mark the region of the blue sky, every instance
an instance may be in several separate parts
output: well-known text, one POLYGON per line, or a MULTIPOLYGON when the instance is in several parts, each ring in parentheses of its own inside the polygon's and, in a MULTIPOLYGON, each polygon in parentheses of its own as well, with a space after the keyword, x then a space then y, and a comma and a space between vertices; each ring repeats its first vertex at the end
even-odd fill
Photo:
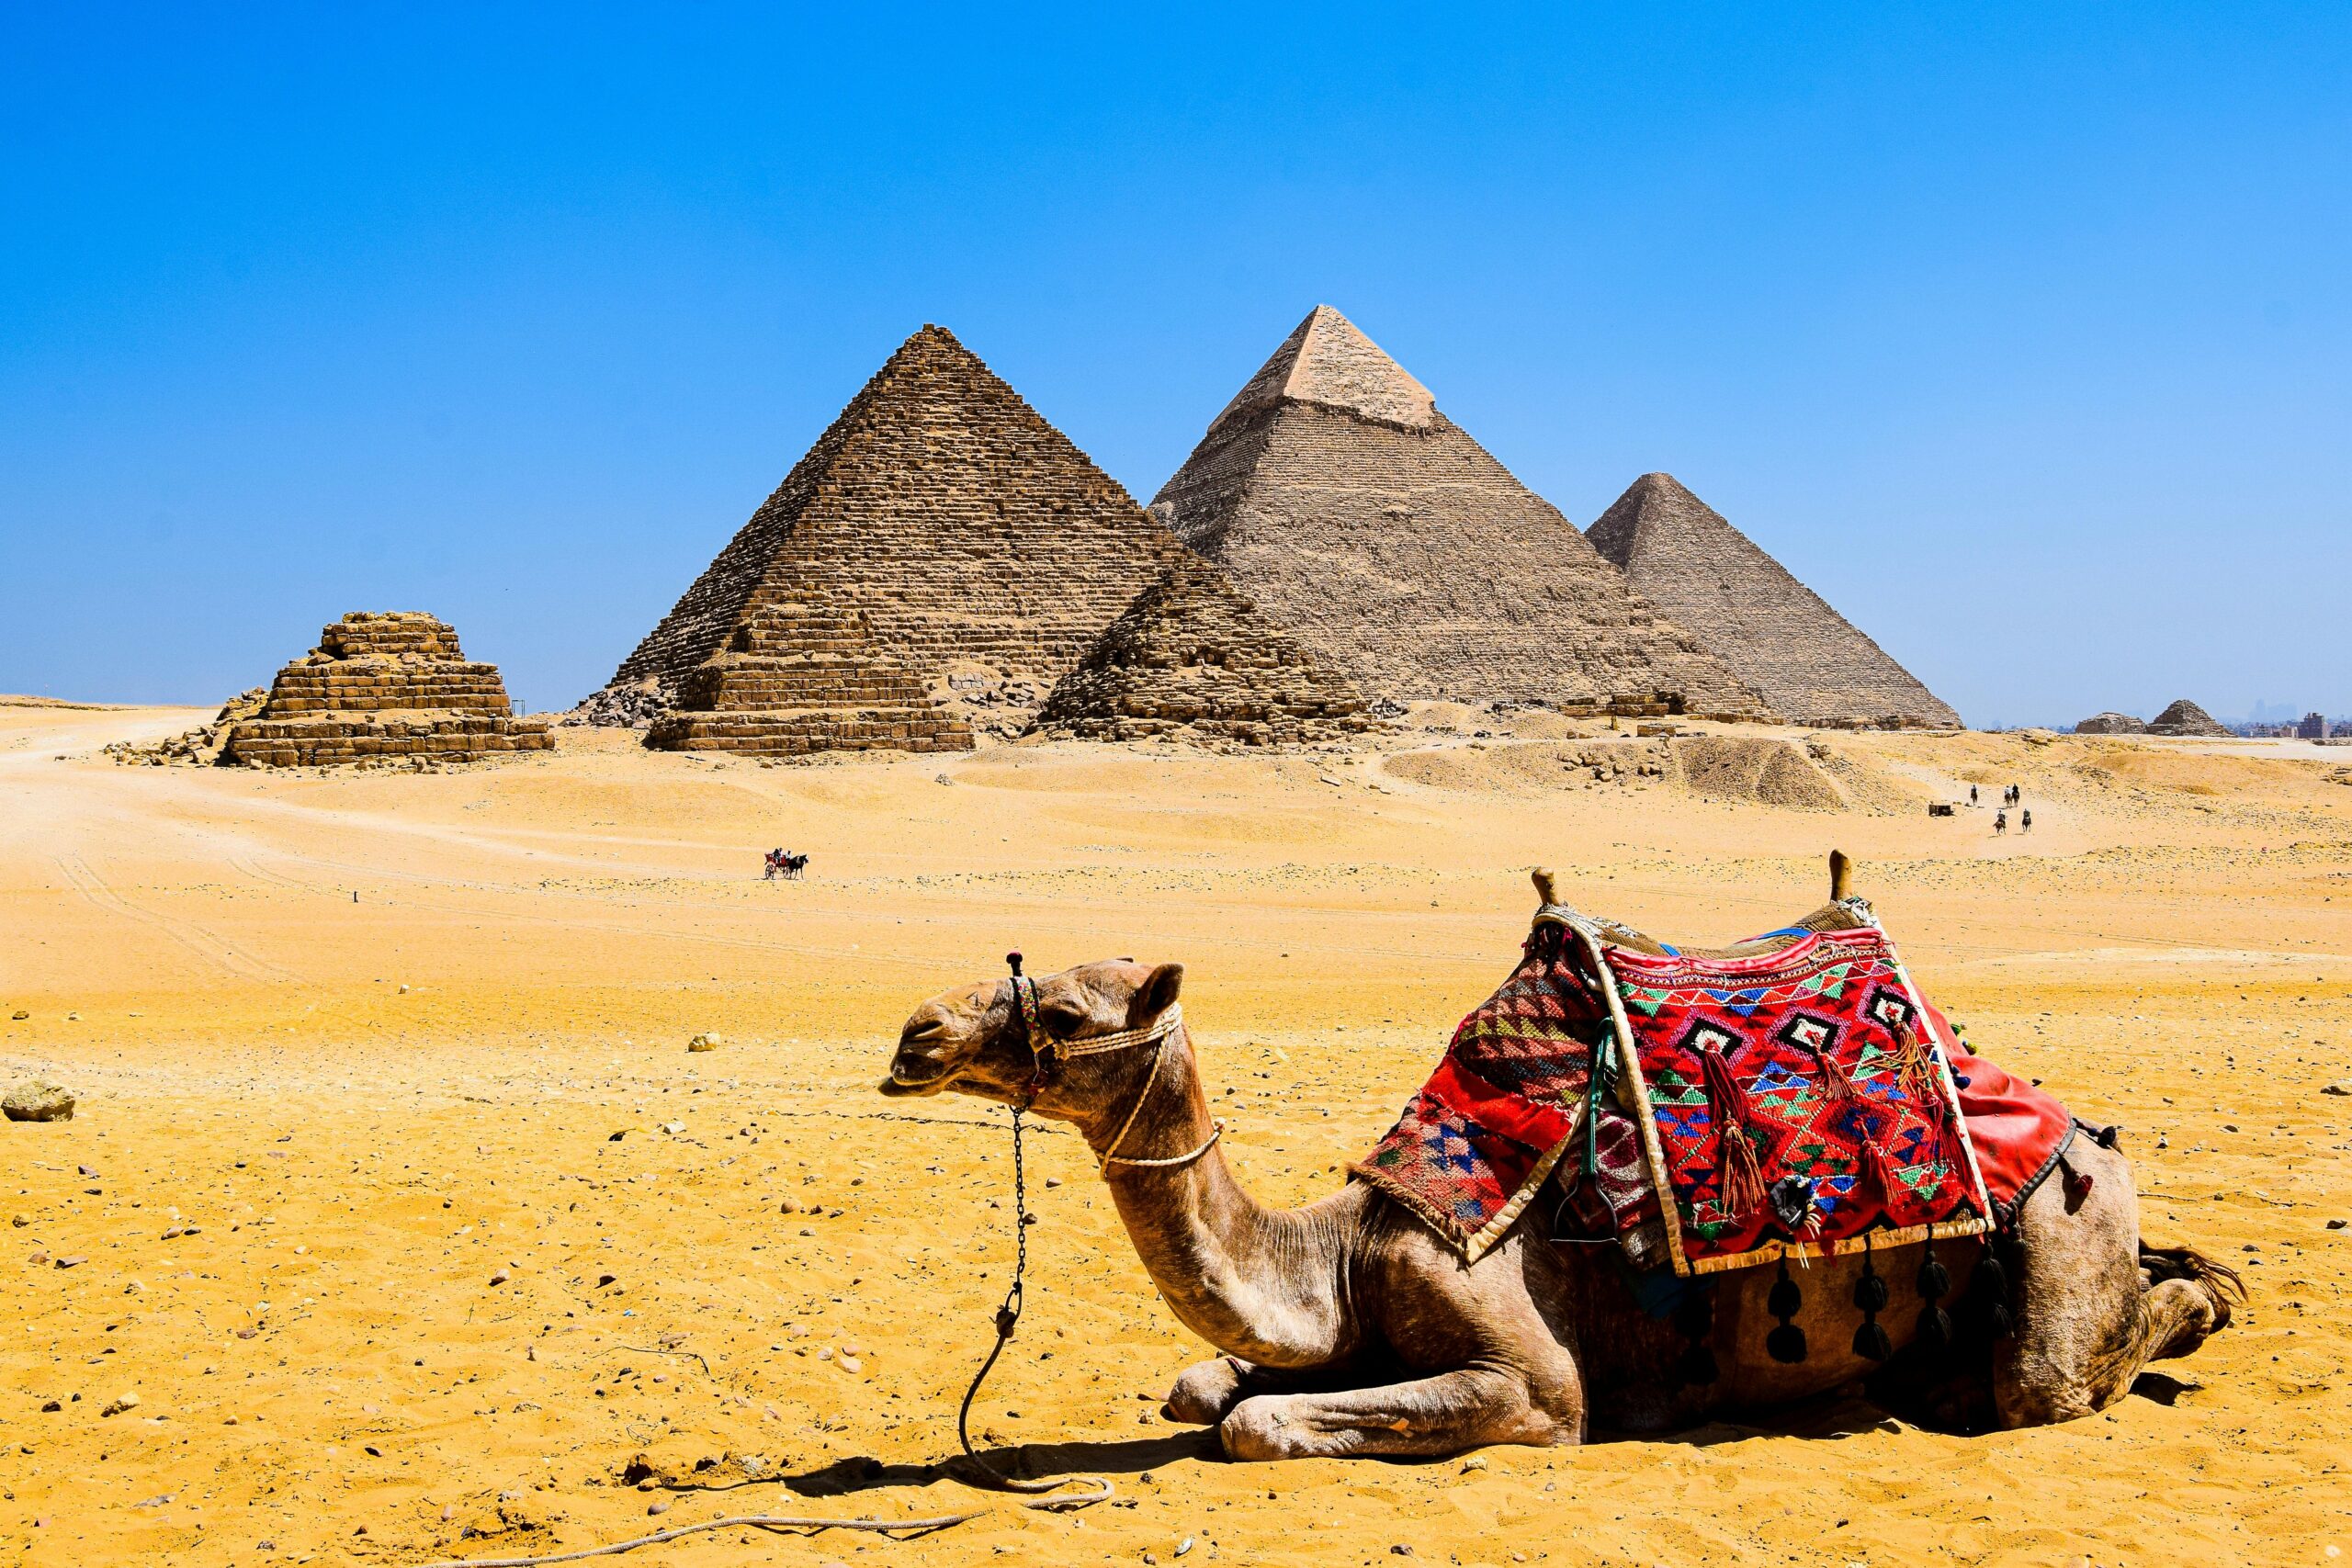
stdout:
POLYGON ((1396 7, 1112 9, 9 6, 0 18, 0 691, 207 703, 262 681, 348 608, 426 608, 447 616, 532 706, 565 705, 600 682, 898 342, 927 320, 947 324, 1137 496, 1148 499, 1237 387, 1314 302, 1336 304, 1434 390, 1442 407, 1580 525, 1645 469, 1673 471, 1981 724, 2062 719, 2189 695, 2229 716, 2261 699, 2352 711, 2352 7, 2109 6, 1396 7))

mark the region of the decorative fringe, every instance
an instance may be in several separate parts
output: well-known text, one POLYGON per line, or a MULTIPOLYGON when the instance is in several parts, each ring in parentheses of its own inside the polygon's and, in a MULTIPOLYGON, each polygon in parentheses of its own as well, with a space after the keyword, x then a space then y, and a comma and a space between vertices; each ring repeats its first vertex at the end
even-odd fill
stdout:
POLYGON ((1890 1214, 1899 1190, 1899 1181, 1889 1166, 1886 1155, 1874 1139, 1865 1134, 1862 1139, 1860 1182, 1875 1192, 1882 1214, 1890 1214))
POLYGON ((1766 1188, 1747 1128, 1748 1107, 1747 1098, 1719 1049, 1701 1050, 1704 1086, 1718 1145, 1718 1165, 1724 1211, 1734 1215, 1752 1213, 1766 1201, 1766 1188))
POLYGON ((1939 1102, 1941 1099, 1924 1038, 1914 1026, 1906 1022, 1895 1026, 1894 1032, 1897 1047, 1898 1068, 1897 1079, 1904 1095, 1923 1106, 1939 1102))
POLYGON ((1851 1343, 1853 1353, 1869 1360, 1883 1362, 1894 1354, 1891 1339, 1883 1326, 1876 1322, 1876 1314, 1887 1308, 1891 1295, 1884 1278, 1877 1273, 1868 1235, 1865 1232, 1865 1259, 1863 1275, 1857 1281, 1853 1295, 1854 1303, 1863 1314, 1863 1321, 1857 1328, 1851 1343))
POLYGON ((1929 1351, 1939 1351, 1949 1348, 1953 1341, 1953 1325, 1948 1314, 1937 1303, 1951 1290, 1949 1273, 1934 1255, 1934 1238, 1930 1225, 1925 1255, 1915 1281, 1916 1292, 1926 1303, 1917 1319, 1917 1338, 1929 1351))
POLYGON ((1767 1335, 1766 1348, 1774 1359, 1786 1365, 1804 1362, 1808 1353, 1806 1336, 1792 1321, 1803 1306, 1802 1292, 1789 1273, 1785 1254, 1780 1261, 1778 1276, 1768 1295, 1768 1310, 1781 1322, 1767 1335))
POLYGON ((1707 1341, 1713 1331, 1714 1315, 1712 1293, 1694 1291, 1673 1314, 1673 1324, 1686 1337, 1686 1347, 1677 1363, 1676 1375, 1683 1385, 1707 1386, 1716 1382, 1721 1374, 1718 1363, 1707 1341))

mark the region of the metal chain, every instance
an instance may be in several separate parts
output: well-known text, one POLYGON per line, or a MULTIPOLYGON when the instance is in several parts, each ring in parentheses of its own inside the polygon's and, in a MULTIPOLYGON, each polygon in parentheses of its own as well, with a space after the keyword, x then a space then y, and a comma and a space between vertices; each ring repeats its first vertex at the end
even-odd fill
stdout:
POLYGON ((968 1387, 958 1410, 957 1435, 965 1455, 986 1467, 970 1442, 967 1427, 969 1410, 985 1380, 1012 1336, 1023 1310, 1026 1259, 1026 1237, 1030 1221, 1025 1196, 1023 1107, 1014 1106, 1012 1116, 1016 1230, 1016 1259, 1012 1281, 995 1315, 996 1339, 968 1387))

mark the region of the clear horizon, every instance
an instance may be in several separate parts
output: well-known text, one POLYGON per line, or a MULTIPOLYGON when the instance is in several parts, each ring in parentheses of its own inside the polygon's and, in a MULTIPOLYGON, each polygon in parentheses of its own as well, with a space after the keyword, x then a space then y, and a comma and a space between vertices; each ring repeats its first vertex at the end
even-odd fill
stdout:
POLYGON ((1892 14, 1871 8, 1438 16, 1415 8, 1103 18, 1081 12, 660 10, 253 8, 208 16, 136 6, 17 12, 0 25, 0 692, 209 705, 267 679, 349 609, 437 613, 535 708, 565 707, 601 683, 898 344, 927 320, 947 326, 1142 502, 1306 310, 1332 303, 1434 392, 1441 408, 1580 527, 1645 470, 1671 471, 1978 725, 2054 724, 2189 697, 2225 720, 2270 705, 2352 716, 2352 11, 2300 6, 1892 14))

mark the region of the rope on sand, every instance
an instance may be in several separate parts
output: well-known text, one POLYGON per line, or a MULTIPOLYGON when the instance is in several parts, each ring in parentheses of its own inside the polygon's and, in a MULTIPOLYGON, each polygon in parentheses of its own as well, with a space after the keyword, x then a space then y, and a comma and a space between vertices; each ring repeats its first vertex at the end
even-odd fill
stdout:
POLYGON ((834 1529, 871 1531, 899 1540, 896 1532, 928 1533, 979 1517, 981 1511, 900 1520, 758 1515, 730 1517, 679 1527, 628 1540, 551 1554, 515 1557, 456 1559, 428 1563, 424 1568, 530 1568, 620 1553, 698 1533, 729 1528, 820 1530, 834 1529))

